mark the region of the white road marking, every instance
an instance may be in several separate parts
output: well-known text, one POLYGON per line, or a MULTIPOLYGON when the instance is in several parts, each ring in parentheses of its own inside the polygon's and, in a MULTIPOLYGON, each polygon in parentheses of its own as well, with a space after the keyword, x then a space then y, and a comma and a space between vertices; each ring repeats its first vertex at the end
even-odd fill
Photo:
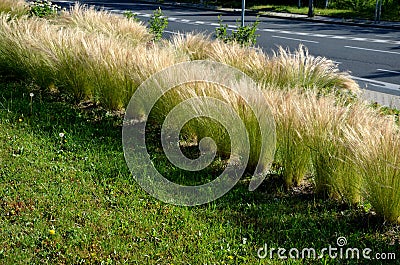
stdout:
POLYGON ((400 41, 387 40, 377 39, 364 38, 347 36, 332 35, 322 34, 316 34, 305 32, 294 32, 285 30, 273 29, 269 29, 263 28, 265 29, 259 29, 260 31, 276 33, 292 35, 305 36, 309 36, 322 38, 335 39, 345 40, 358 41, 374 43, 386 43, 398 45, 400 44, 400 41))
POLYGON ((392 35, 383 35, 375 34, 376 37, 393 38, 396 38, 396 36, 392 35))
POLYGON ((278 38, 297 41, 303 42, 314 43, 320 43, 316 41, 307 40, 299 39, 284 37, 280 36, 275 36, 275 35, 271 37, 276 38, 278 38))
POLYGON ((355 49, 369 51, 384 53, 387 53, 400 55, 400 52, 396 52, 388 51, 380 50, 365 48, 350 46, 343 46, 346 48, 355 49))
POLYGON ((389 70, 383 69, 377 69, 377 71, 387 72, 391 73, 398 74, 400 75, 400 72, 398 71, 389 70))
POLYGON ((179 34, 181 33, 172 31, 164 30, 165 34, 166 33, 177 35, 181 35, 179 34))
POLYGON ((350 77, 355 80, 364 82, 370 85, 377 87, 379 87, 391 90, 398 92, 400 91, 400 84, 396 84, 380 81, 369 79, 352 76, 350 77))

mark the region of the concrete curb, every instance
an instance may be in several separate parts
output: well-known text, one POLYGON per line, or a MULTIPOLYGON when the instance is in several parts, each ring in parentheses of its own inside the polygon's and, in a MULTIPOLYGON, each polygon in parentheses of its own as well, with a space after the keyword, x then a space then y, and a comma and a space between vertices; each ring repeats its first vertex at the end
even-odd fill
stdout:
MULTIPOLYGON (((295 20, 311 22, 319 23, 332 24, 353 26, 375 28, 389 29, 400 30, 400 22, 396 25, 374 24, 373 22, 369 21, 362 22, 344 21, 340 19, 320 16, 317 16, 313 18, 304 17, 301 15, 281 13, 267 14, 260 14, 256 11, 250 10, 246 10, 246 14, 249 14, 255 16, 274 18, 281 19, 295 20)), ((207 6, 200 4, 195 4, 175 2, 160 2, 156 0, 141 0, 138 2, 151 3, 161 5, 178 7, 187 8, 193 8, 201 10, 212 11, 217 11, 225 13, 239 13, 242 11, 238 9, 219 8, 215 6, 207 6)), ((391 23, 395 24, 397 22, 383 22, 386 23, 391 23)))

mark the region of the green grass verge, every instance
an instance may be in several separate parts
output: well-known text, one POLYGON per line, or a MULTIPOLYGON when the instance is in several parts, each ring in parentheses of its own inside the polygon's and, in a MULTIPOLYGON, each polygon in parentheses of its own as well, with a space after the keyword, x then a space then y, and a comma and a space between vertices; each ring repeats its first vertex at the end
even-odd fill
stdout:
MULTIPOLYGON (((349 247, 371 248, 374 252, 392 252, 398 255, 400 234, 398 227, 382 226, 382 220, 359 209, 341 205, 334 201, 317 198, 306 189, 301 192, 282 192, 284 186, 271 182, 254 192, 248 192, 245 180, 219 200, 206 205, 195 207, 180 207, 162 203, 147 195, 133 180, 124 161, 121 140, 121 117, 97 107, 75 107, 57 94, 41 91, 33 86, 0 78, 0 264, 117 264, 121 263, 138 264, 305 264, 359 264, 357 260, 333 260, 325 257, 321 260, 294 260, 282 261, 277 258, 259 260, 256 251, 266 243, 271 248, 324 248, 330 245, 335 246, 337 237, 346 236, 349 247)), ((160 170, 169 170, 162 162, 158 162, 160 170)), ((201 178, 209 178, 212 172, 203 172, 201 178)), ((170 171, 173 178, 181 178, 178 172, 170 171)), ((218 171, 218 164, 213 168, 218 171)))
MULTIPOLYGON (((321 8, 315 7, 314 10, 315 15, 326 16, 348 19, 361 19, 374 20, 375 4, 356 9, 347 8, 341 5, 342 9, 333 6, 328 8, 321 8)), ((292 5, 266 4, 255 4, 251 2, 246 2, 246 9, 258 11, 262 14, 270 12, 279 12, 295 14, 301 14, 308 15, 308 5, 300 8, 296 5, 298 1, 294 1, 292 5)), ((195 0, 180 0, 177 2, 197 3, 201 3, 214 6, 230 8, 241 8, 241 1, 230 0, 226 1, 216 0, 205 1, 195 0)), ((381 20, 392 21, 400 21, 400 5, 393 3, 390 5, 382 7, 381 20)))

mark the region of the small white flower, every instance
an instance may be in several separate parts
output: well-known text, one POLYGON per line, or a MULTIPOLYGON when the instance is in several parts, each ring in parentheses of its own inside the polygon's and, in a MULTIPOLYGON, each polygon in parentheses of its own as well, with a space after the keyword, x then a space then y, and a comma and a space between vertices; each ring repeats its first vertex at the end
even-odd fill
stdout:
POLYGON ((34 96, 34 93, 31 93, 29 94, 31 98, 32 97, 34 96))
POLYGON ((65 135, 64 133, 59 133, 59 137, 63 138, 65 135))
POLYGON ((243 245, 246 244, 247 240, 247 238, 242 238, 242 243, 243 245))

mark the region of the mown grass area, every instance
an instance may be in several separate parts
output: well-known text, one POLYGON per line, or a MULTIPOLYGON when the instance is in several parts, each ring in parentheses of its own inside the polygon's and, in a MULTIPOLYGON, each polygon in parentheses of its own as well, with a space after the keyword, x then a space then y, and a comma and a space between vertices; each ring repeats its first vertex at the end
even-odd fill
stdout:
MULTIPOLYGON (((74 106, 56 93, 47 93, 38 90, 34 85, 17 82, 1 77, 0 90, 2 95, 0 99, 0 180, 0 223, 0 259, 2 264, 35 264, 39 263, 56 264, 115 264, 119 263, 138 264, 305 264, 359 264, 357 260, 336 260, 325 257, 320 260, 303 260, 258 259, 257 250, 267 244, 269 248, 314 248, 318 250, 330 246, 336 246, 336 240, 340 235, 347 238, 349 247, 370 248, 375 252, 399 253, 399 227, 382 224, 382 219, 360 208, 351 208, 336 201, 317 197, 307 185, 287 192, 282 184, 271 178, 255 192, 248 192, 246 178, 222 198, 207 205, 192 207, 179 207, 160 202, 145 193, 131 177, 124 160, 121 142, 121 130, 122 116, 95 106, 74 106), (30 93, 34 94, 31 101, 30 93)), ((204 178, 210 178, 210 172, 204 172, 204 178)), ((165 169, 162 160, 159 165, 161 171, 165 169)), ((181 178, 179 171, 175 177, 181 178)))

